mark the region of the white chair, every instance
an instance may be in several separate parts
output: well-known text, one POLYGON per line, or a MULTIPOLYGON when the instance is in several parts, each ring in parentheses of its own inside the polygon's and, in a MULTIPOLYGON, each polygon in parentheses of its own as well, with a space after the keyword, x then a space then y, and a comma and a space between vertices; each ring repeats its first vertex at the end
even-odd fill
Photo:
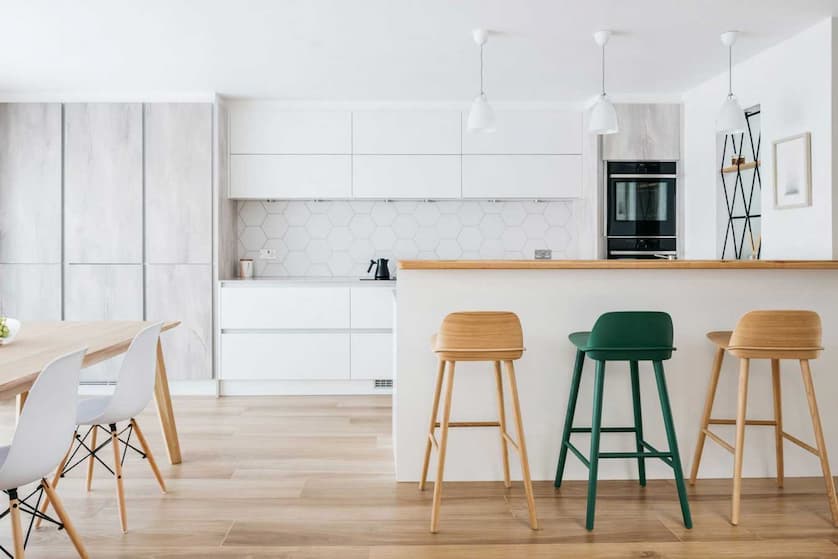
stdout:
MULTIPOLYGON (((90 426, 84 436, 79 436, 78 429, 74 435, 75 449, 72 453, 68 450, 52 481, 55 487, 61 477, 87 459, 88 465, 86 485, 88 492, 91 487, 94 464, 96 460, 115 476, 119 514, 122 531, 127 533, 127 523, 122 466, 129 448, 147 460, 162 492, 166 492, 165 483, 146 439, 135 418, 152 400, 155 381, 156 350, 162 324, 161 322, 146 327, 135 336, 124 358, 113 395, 84 398, 79 401, 76 416, 76 425, 81 426, 90 426), (113 469, 99 457, 98 452, 109 445, 113 448, 113 469), (100 429, 108 434, 109 439, 97 446, 97 433, 100 429), (133 432, 137 436, 141 449, 130 443, 133 432), (117 423, 128 421, 128 425, 121 430, 117 430, 117 423), (74 464, 68 465, 80 451, 82 455, 74 464), (92 441, 87 444, 88 435, 92 441)), ((49 503, 44 503, 44 511, 49 503)))
POLYGON ((11 445, 0 447, 0 487, 9 497, 9 508, 0 517, 10 514, 15 558, 22 559, 32 526, 31 519, 24 539, 21 527, 21 511, 31 514, 33 519, 46 520, 64 528, 81 558, 88 558, 87 552, 53 486, 45 479, 65 453, 68 438, 74 431, 80 370, 86 350, 82 349, 55 359, 44 368, 30 390, 21 414, 11 445), (55 509, 58 521, 38 511, 37 507, 44 493, 55 509), (38 487, 22 500, 18 494, 19 488, 37 481, 38 487), (33 508, 27 501, 37 495, 37 502, 33 508))

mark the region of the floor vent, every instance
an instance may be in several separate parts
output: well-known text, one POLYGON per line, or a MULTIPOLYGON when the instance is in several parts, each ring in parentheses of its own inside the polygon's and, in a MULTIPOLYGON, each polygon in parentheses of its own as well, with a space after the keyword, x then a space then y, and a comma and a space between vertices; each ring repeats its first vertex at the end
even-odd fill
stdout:
POLYGON ((374 388, 379 389, 392 388, 393 384, 392 379, 375 379, 374 384, 374 388))

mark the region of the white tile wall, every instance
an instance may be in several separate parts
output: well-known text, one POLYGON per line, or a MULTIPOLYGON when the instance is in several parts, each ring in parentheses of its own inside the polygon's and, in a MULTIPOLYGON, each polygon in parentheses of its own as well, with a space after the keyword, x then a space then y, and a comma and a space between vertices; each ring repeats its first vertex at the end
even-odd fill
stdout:
POLYGON ((552 248, 554 259, 576 258, 578 243, 573 201, 529 202, 446 201, 442 202, 386 201, 240 201, 239 206, 238 234, 239 257, 254 258, 256 275, 267 276, 351 276, 364 275, 370 259, 382 257, 393 259, 532 259, 535 249, 552 248), (277 260, 259 260, 260 248, 276 248, 277 260))

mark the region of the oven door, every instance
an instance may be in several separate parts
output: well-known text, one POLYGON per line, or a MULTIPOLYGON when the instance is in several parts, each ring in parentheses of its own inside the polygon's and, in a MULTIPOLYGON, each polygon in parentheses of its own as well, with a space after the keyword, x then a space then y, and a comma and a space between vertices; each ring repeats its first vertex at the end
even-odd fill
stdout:
POLYGON ((610 175, 608 186, 608 236, 621 236, 674 237, 676 233, 675 215, 676 211, 675 194, 676 177, 669 175, 610 175))

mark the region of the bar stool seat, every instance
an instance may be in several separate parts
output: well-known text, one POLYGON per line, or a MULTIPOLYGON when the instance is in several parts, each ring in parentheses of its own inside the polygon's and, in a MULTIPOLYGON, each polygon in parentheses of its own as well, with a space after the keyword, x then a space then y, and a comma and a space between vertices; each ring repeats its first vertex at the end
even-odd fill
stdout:
POLYGON ((816 359, 822 350, 822 331, 820 317, 814 311, 784 310, 750 311, 740 318, 734 331, 714 331, 707 334, 708 339, 716 345, 716 353, 711 374, 690 477, 690 484, 695 484, 705 443, 708 437, 734 455, 733 491, 731 507, 731 524, 738 525, 740 518, 741 481, 744 455, 745 426, 770 426, 774 428, 778 486, 782 488, 784 481, 783 443, 787 440, 819 457, 824 478, 826 491, 834 526, 838 527, 838 498, 831 472, 809 364, 809 359, 816 359), (790 359, 799 361, 816 442, 814 447, 783 430, 780 367, 781 359, 790 359), (750 359, 768 359, 771 363, 774 409, 774 419, 746 419, 750 359), (735 419, 711 418, 713 405, 725 352, 740 359, 737 414, 735 419), (710 425, 736 425, 735 445, 730 444, 710 429, 710 425))
POLYGON ((451 313, 445 317, 438 333, 431 337, 432 348, 439 360, 430 420, 419 488, 424 490, 432 447, 438 450, 437 472, 434 489, 430 531, 435 534, 438 530, 440 506, 449 428, 466 427, 499 427, 505 486, 511 488, 508 453, 508 447, 512 446, 519 454, 528 508, 530 526, 534 531, 538 527, 513 360, 521 359, 524 351, 522 327, 517 316, 510 312, 481 311, 451 313), (457 361, 484 361, 493 363, 496 386, 498 413, 498 421, 474 421, 450 422, 455 365, 457 361), (517 441, 507 434, 501 362, 505 366, 510 387, 517 441), (446 376, 447 380, 442 421, 438 420, 440 398, 446 376), (440 440, 436 439, 436 431, 440 428, 440 440))

